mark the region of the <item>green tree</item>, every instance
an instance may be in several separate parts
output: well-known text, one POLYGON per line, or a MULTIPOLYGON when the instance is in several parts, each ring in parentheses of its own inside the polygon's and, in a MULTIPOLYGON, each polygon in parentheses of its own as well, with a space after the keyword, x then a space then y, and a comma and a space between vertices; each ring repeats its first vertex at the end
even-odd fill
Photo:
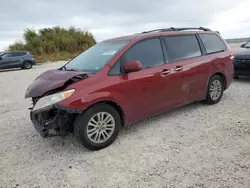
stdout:
POLYGON ((23 34, 24 42, 18 41, 13 44, 9 45, 9 50, 27 50, 33 53, 39 61, 56 60, 66 60, 71 58, 92 46, 96 43, 94 36, 89 32, 85 30, 80 29, 73 27, 67 29, 58 26, 51 28, 45 28, 41 29, 37 32, 31 29, 25 29, 23 34))

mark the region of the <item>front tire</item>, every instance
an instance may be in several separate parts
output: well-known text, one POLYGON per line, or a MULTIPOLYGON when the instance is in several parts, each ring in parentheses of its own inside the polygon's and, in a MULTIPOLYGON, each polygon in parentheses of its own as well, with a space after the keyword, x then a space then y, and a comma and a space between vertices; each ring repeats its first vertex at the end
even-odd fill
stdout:
POLYGON ((208 104, 212 105, 218 103, 221 99, 223 95, 224 87, 224 82, 221 76, 217 75, 215 75, 211 77, 209 81, 207 92, 207 94, 205 102, 208 104))
POLYGON ((99 104, 90 108, 82 114, 78 115, 74 123, 74 133, 76 137, 80 142, 85 147, 90 150, 99 150, 109 146, 110 145, 114 142, 117 137, 118 136, 121 125, 121 119, 119 114, 116 109, 109 105, 105 104, 99 104))

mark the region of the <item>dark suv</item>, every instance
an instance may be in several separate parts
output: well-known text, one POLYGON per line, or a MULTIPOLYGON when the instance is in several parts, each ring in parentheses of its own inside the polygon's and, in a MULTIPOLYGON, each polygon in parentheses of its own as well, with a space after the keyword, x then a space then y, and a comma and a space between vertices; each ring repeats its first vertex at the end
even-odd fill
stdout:
POLYGON ((138 34, 111 39, 98 43, 70 61, 61 68, 47 71, 36 78, 26 91, 25 98, 32 98, 33 104, 30 114, 31 119, 37 131, 45 138, 54 132, 63 136, 68 132, 72 132, 83 145, 89 149, 96 150, 106 147, 115 140, 121 127, 130 125, 139 120, 160 113, 197 101, 204 101, 208 104, 215 104, 219 102, 225 90, 230 86, 234 73, 232 60, 234 55, 218 32, 203 28, 169 28, 143 32, 138 34))
POLYGON ((249 41, 246 43, 241 45, 241 47, 242 49, 235 52, 235 56, 233 61, 235 74, 234 73, 234 78, 239 78, 241 76, 250 76, 250 41, 249 41))
POLYGON ((17 68, 29 69, 33 67, 32 66, 36 64, 35 60, 33 56, 30 52, 26 51, 8 51, 6 52, 0 52, 0 69, 4 69, 17 68))

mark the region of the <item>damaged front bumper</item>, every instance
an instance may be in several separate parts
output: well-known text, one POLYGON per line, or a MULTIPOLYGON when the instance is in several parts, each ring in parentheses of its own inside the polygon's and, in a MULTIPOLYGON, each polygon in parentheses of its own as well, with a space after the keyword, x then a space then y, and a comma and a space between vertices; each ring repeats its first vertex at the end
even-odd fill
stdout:
POLYGON ((30 118, 37 132, 44 138, 52 136, 65 136, 68 132, 72 132, 73 128, 73 123, 75 118, 78 113, 82 113, 82 111, 68 108, 56 104, 49 107, 35 111, 34 112, 31 108, 30 114, 30 118))

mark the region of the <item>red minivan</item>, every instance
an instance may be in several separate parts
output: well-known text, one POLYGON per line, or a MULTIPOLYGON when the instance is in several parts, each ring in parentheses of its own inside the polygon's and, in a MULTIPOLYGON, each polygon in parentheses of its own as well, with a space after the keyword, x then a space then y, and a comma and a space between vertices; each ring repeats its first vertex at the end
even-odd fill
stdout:
POLYGON ((234 72, 232 60, 233 54, 227 44, 218 32, 205 28, 172 28, 147 31, 137 34, 106 40, 95 45, 82 53, 58 69, 46 71, 34 80, 27 90, 24 98, 32 98, 33 106, 30 113, 30 117, 36 130, 44 137, 51 135, 65 135, 72 132, 84 146, 91 150, 98 150, 109 146, 117 137, 121 127, 130 125, 135 122, 156 114, 176 108, 197 101, 204 101, 209 104, 214 104, 219 102, 223 94, 232 82, 234 72))

